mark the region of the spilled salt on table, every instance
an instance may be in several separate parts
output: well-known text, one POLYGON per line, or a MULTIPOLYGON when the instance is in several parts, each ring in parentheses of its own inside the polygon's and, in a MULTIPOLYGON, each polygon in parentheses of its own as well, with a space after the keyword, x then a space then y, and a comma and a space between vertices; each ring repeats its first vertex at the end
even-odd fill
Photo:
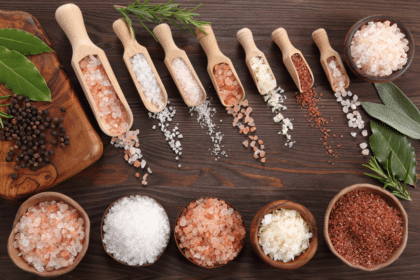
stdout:
POLYGON ((309 240, 312 236, 307 222, 303 219, 298 211, 289 209, 279 209, 281 210, 276 210, 269 214, 265 215, 261 223, 258 231, 259 243, 265 254, 269 256, 272 259, 277 261, 288 262, 303 253, 309 246, 309 240))
POLYGON ((39 204, 33 207, 29 207, 26 213, 20 219, 14 229, 15 236, 14 247, 19 250, 19 256, 30 265, 40 272, 56 270, 62 268, 72 265, 83 247, 85 235, 84 226, 84 221, 80 216, 76 209, 62 202, 48 201, 39 203, 39 204))
POLYGON ((142 90, 147 101, 155 106, 160 110, 164 107, 165 103, 164 102, 164 96, 161 88, 144 54, 135 54, 130 60, 133 70, 139 83, 142 90))
POLYGON ((216 112, 216 109, 210 107, 211 103, 207 100, 197 106, 190 108, 190 113, 193 117, 193 112, 197 112, 197 121, 202 129, 207 128, 208 130, 207 134, 209 135, 212 141, 213 145, 213 149, 208 149, 211 150, 211 154, 216 156, 215 160, 217 161, 220 157, 219 154, 223 156, 228 157, 226 153, 222 148, 223 146, 221 145, 224 135, 221 131, 216 131, 216 125, 213 121, 212 118, 216 112))
POLYGON ((202 89, 189 68, 182 58, 177 57, 172 62, 172 68, 176 76, 177 80, 191 104, 195 105, 199 103, 203 99, 204 95, 202 89))
POLYGON ((175 228, 176 237, 179 242, 179 247, 184 253, 186 257, 198 265, 210 267, 225 264, 236 257, 242 248, 246 233, 242 218, 239 212, 228 205, 225 201, 215 198, 203 198, 192 202, 184 208, 177 221, 175 228))
POLYGON ((95 55, 89 55, 80 61, 79 65, 83 73, 83 76, 87 85, 88 86, 100 115, 101 119, 110 127, 109 129, 110 133, 117 134, 125 132, 129 126, 127 122, 127 115, 123 106, 114 88, 111 83, 107 74, 99 58, 95 55))
POLYGON ((264 94, 264 101, 267 102, 267 105, 272 108, 272 112, 277 114, 273 119, 275 123, 282 123, 282 130, 278 134, 285 135, 287 140, 285 146, 291 148, 296 141, 291 141, 291 135, 287 134, 289 130, 293 130, 293 125, 290 119, 284 117, 281 111, 288 108, 282 104, 287 99, 285 95, 280 95, 285 91, 279 87, 277 87, 277 83, 275 77, 273 77, 270 71, 269 65, 267 65, 261 57, 256 56, 256 57, 251 58, 250 63, 251 67, 254 72, 258 85, 258 87, 263 91, 259 93, 264 94))
POLYGON ((393 71, 396 71, 402 68, 407 62, 407 53, 409 49, 408 45, 409 41, 405 38, 405 34, 402 32, 395 22, 392 26, 390 21, 378 22, 371 21, 364 25, 358 30, 355 33, 352 39, 350 48, 352 58, 356 65, 360 70, 368 75, 382 77, 391 75, 393 71))
MULTIPOLYGON (((182 155, 182 151, 183 149, 181 144, 181 140, 184 136, 179 132, 178 123, 171 131, 168 126, 171 124, 176 113, 176 109, 172 106, 168 106, 162 111, 157 113, 153 113, 149 112, 149 118, 153 118, 159 121, 158 125, 161 131, 165 135, 165 140, 177 156, 174 158, 178 161, 180 156, 182 155)), ((156 127, 155 125, 151 128, 155 129, 156 127)), ((181 166, 179 163, 178 167, 180 168, 181 166)), ((168 105, 171 103, 168 101, 168 105)))
POLYGON ((113 204, 104 218, 103 233, 103 242, 106 246, 107 252, 111 254, 118 260, 133 266, 136 265, 141 265, 154 263, 163 252, 168 244, 170 233, 170 225, 168 217, 165 211, 161 205, 153 199, 146 196, 134 195, 135 196, 125 197, 113 204))
POLYGON ((214 67, 213 72, 214 76, 219 92, 221 98, 226 105, 230 106, 235 105, 239 103, 243 97, 243 92, 241 87, 239 83, 236 79, 229 65, 224 63, 220 63, 214 67))

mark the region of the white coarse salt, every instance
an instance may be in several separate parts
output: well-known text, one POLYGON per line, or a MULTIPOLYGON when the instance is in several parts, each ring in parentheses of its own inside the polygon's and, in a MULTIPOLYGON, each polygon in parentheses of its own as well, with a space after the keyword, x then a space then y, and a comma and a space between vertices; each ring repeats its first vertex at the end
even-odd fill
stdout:
POLYGON ((369 155, 369 150, 367 149, 363 149, 362 151, 362 155, 366 155, 365 156, 369 155))
POLYGON ((352 132, 350 133, 352 137, 356 137, 357 133, 356 132, 352 132))
POLYGON ((104 235, 103 242, 106 246, 107 252, 111 254, 118 260, 132 266, 138 265, 151 264, 155 262, 165 249, 168 243, 170 235, 170 225, 168 217, 165 211, 161 205, 153 199, 146 196, 136 195, 128 197, 124 197, 112 205, 104 219, 103 231, 104 235))
POLYGON ((262 92, 259 92, 262 94, 266 94, 271 91, 275 89, 277 85, 276 79, 272 76, 269 65, 267 65, 261 57, 257 56, 250 59, 250 64, 256 78, 258 85, 257 85, 262 92))
POLYGON ((367 130, 364 130, 361 132, 362 136, 366 137, 368 134, 367 130))
POLYGON ((144 54, 135 54, 130 60, 133 70, 139 83, 142 90, 147 101, 155 106, 160 110, 164 107, 165 103, 164 102, 164 96, 161 88, 156 77, 151 68, 144 54))
POLYGON ((177 80, 185 94, 191 104, 197 104, 203 99, 204 95, 203 91, 198 82, 193 75, 191 71, 183 59, 178 57, 172 61, 172 68, 176 76, 177 80))
POLYGON ((221 145, 224 135, 221 131, 216 131, 216 125, 213 121, 212 118, 216 112, 216 109, 210 107, 211 103, 207 100, 202 103, 194 107, 190 107, 190 112, 192 116, 195 111, 197 114, 197 123, 200 125, 201 129, 207 128, 208 132, 207 133, 211 140, 213 145, 213 149, 211 150, 211 154, 217 157, 221 152, 226 158, 227 156, 226 152, 221 150, 221 145))
POLYGON ((359 145, 361 149, 363 149, 367 148, 367 143, 364 142, 359 145))
POLYGON ((309 239, 312 238, 312 234, 306 221, 303 219, 298 211, 289 209, 279 209, 281 210, 276 210, 269 214, 265 215, 259 227, 258 233, 259 243, 265 254, 269 256, 272 259, 277 261, 288 262, 292 260, 297 256, 304 252, 309 246, 309 239))
POLYGON ((407 53, 409 49, 408 45, 409 41, 405 38, 405 34, 403 34, 395 22, 392 26, 390 21, 380 22, 375 22, 371 21, 364 25, 358 30, 355 33, 352 39, 350 49, 353 60, 359 69, 364 73, 371 76, 377 76, 382 77, 391 75, 393 71, 400 69, 407 63, 407 53))

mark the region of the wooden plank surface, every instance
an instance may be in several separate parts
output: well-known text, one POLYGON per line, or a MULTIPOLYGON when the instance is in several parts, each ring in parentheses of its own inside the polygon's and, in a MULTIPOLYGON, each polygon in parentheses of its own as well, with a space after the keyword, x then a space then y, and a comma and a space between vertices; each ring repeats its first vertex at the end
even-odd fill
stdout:
MULTIPOLYGON (((110 203, 122 196, 137 193, 148 194, 159 200, 168 212, 172 228, 180 209, 189 202, 203 196, 215 196, 226 200, 234 205, 244 217, 248 233, 253 217, 261 207, 274 200, 285 199, 301 203, 313 213, 322 232, 324 215, 330 200, 344 187, 361 182, 377 184, 375 180, 363 176, 368 158, 361 155, 358 144, 369 139, 359 136, 352 138, 342 108, 335 100, 319 61, 319 52, 311 37, 312 32, 321 27, 326 29, 332 46, 341 54, 346 33, 357 20, 373 14, 384 14, 393 16, 406 24, 412 33, 418 50, 420 39, 420 22, 418 1, 380 1, 368 0, 346 1, 294 1, 290 0, 242 1, 204 1, 201 19, 210 21, 222 52, 231 59, 246 90, 246 96, 254 110, 252 115, 258 128, 258 135, 266 144, 267 162, 263 165, 253 159, 251 153, 243 148, 241 144, 245 137, 232 127, 231 120, 220 103, 206 71, 207 59, 195 36, 173 29, 174 39, 177 45, 186 51, 217 112, 214 118, 224 135, 223 145, 229 156, 217 161, 209 154, 212 144, 205 130, 201 130, 181 98, 164 64, 164 52, 160 45, 136 22, 135 27, 138 42, 147 47, 165 86, 171 103, 177 110, 175 121, 184 137, 182 144, 184 148, 181 160, 182 168, 178 168, 174 156, 160 131, 150 128, 158 122, 149 118, 122 59, 123 47, 112 30, 112 23, 119 17, 112 4, 126 5, 132 1, 88 0, 73 0, 82 10, 89 35, 94 43, 105 50, 135 117, 133 128, 139 128, 141 149, 153 171, 147 187, 142 187, 140 181, 134 177, 136 169, 127 165, 123 158, 123 151, 112 147, 107 136, 100 134, 104 144, 104 156, 91 167, 52 189, 69 195, 85 209, 91 220, 91 241, 86 256, 75 270, 59 279, 189 279, 193 278, 248 279, 397 279, 414 279, 420 274, 420 190, 409 187, 413 202, 402 201, 409 217, 409 235, 407 248, 395 263, 374 273, 367 273, 352 269, 341 263, 329 250, 321 233, 318 251, 310 262, 301 268, 293 271, 279 271, 268 267, 253 253, 248 237, 242 253, 228 265, 217 269, 207 270, 193 265, 180 254, 172 238, 166 251, 156 264, 143 268, 123 266, 107 256, 102 247, 100 236, 100 225, 103 213, 110 203), (314 74, 317 92, 324 94, 319 104, 323 116, 335 120, 328 125, 334 134, 345 136, 333 142, 342 146, 338 151, 339 158, 331 165, 320 140, 320 132, 311 128, 294 96, 296 88, 281 60, 281 52, 271 39, 271 32, 280 26, 286 29, 294 46, 302 51, 314 74), (243 27, 251 28, 258 48, 265 53, 279 84, 287 94, 285 117, 294 118, 293 139, 297 141, 291 150, 284 146, 285 138, 277 134, 280 129, 272 120, 273 115, 258 93, 245 63, 245 53, 236 39, 236 32, 243 27)), ((8 1, 0 0, 0 9, 24 10, 35 16, 43 26, 76 90, 89 118, 99 132, 98 127, 70 64, 72 50, 68 40, 54 19, 55 9, 66 1, 41 0, 27 1, 22 0, 8 1)), ((0 247, 0 272, 5 279, 33 279, 37 278, 19 270, 7 256, 6 243, 18 205, 0 202, 0 236, 3 243, 0 247)), ((420 58, 417 50, 413 63, 405 75, 394 83, 420 108, 420 58)), ((363 101, 380 102, 373 85, 358 79, 348 70, 351 81, 349 89, 363 101)), ((192 8, 201 1, 180 1, 185 7, 192 8)), ((420 155, 420 143, 412 140, 414 148, 420 155)), ((363 120, 368 121, 369 117, 363 112, 363 120)))
MULTIPOLYGON (((63 124, 70 138, 72 145, 62 148, 57 147, 50 163, 35 169, 21 169, 18 173, 14 169, 14 164, 1 161, 0 186, 0 197, 15 200, 46 190, 76 174, 98 160, 102 154, 103 146, 101 140, 89 121, 73 88, 70 81, 62 67, 56 53, 52 52, 30 56, 29 58, 39 70, 50 89, 52 102, 43 102, 35 104, 39 110, 48 110, 52 118, 63 117, 63 124), (10 177, 13 172, 19 175, 15 181, 10 177), (66 108, 65 114, 59 111, 61 106, 66 108)), ((25 12, 0 10, 0 28, 14 28, 26 31, 36 36, 52 47, 48 37, 36 18, 25 12)), ((10 148, 14 145, 15 141, 0 141, 0 158, 4 159, 10 148)), ((10 91, 1 84, 0 91, 0 96, 10 95, 10 91)), ((49 151, 54 146, 48 142, 53 138, 47 134, 46 146, 49 151)))

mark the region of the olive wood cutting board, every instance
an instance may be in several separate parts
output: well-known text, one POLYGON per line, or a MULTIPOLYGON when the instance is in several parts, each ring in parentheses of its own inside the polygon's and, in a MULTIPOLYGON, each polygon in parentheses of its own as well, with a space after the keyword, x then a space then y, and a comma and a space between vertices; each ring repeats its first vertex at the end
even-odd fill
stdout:
MULTIPOLYGON (((90 123, 67 76, 62 67, 55 52, 50 52, 31 56, 27 56, 37 67, 46 81, 52 95, 52 102, 35 102, 36 107, 42 110, 48 109, 51 117, 63 117, 66 132, 70 137, 71 144, 63 148, 55 146, 55 155, 51 157, 51 163, 37 169, 22 169, 16 172, 14 168, 14 162, 10 163, 5 162, 6 154, 15 141, 0 141, 0 196, 6 199, 15 200, 46 190, 65 180, 86 168, 99 159, 103 151, 103 145, 99 136, 90 123), (10 179, 13 172, 18 175, 16 180, 10 179), (67 109, 63 114, 59 109, 62 105, 67 109)), ((27 13, 18 11, 6 11, 0 10, 0 28, 14 28, 26 31, 36 36, 42 40, 52 49, 52 45, 40 24, 33 16, 27 13)), ((3 84, 0 84, 0 96, 8 95, 12 93, 5 88, 3 84)), ((47 142, 47 149, 51 149, 52 145, 47 142)))

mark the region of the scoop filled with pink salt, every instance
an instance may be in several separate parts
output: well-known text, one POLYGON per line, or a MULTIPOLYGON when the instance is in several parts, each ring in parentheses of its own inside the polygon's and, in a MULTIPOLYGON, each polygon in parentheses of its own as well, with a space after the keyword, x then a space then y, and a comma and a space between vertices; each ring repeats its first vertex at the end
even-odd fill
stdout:
POLYGON ((208 268, 222 266, 233 260, 239 253, 244 245, 246 233, 244 222, 239 212, 226 202, 220 199, 206 197, 192 202, 183 208, 177 219, 175 230, 175 239, 179 249, 186 258, 197 265, 208 268))

